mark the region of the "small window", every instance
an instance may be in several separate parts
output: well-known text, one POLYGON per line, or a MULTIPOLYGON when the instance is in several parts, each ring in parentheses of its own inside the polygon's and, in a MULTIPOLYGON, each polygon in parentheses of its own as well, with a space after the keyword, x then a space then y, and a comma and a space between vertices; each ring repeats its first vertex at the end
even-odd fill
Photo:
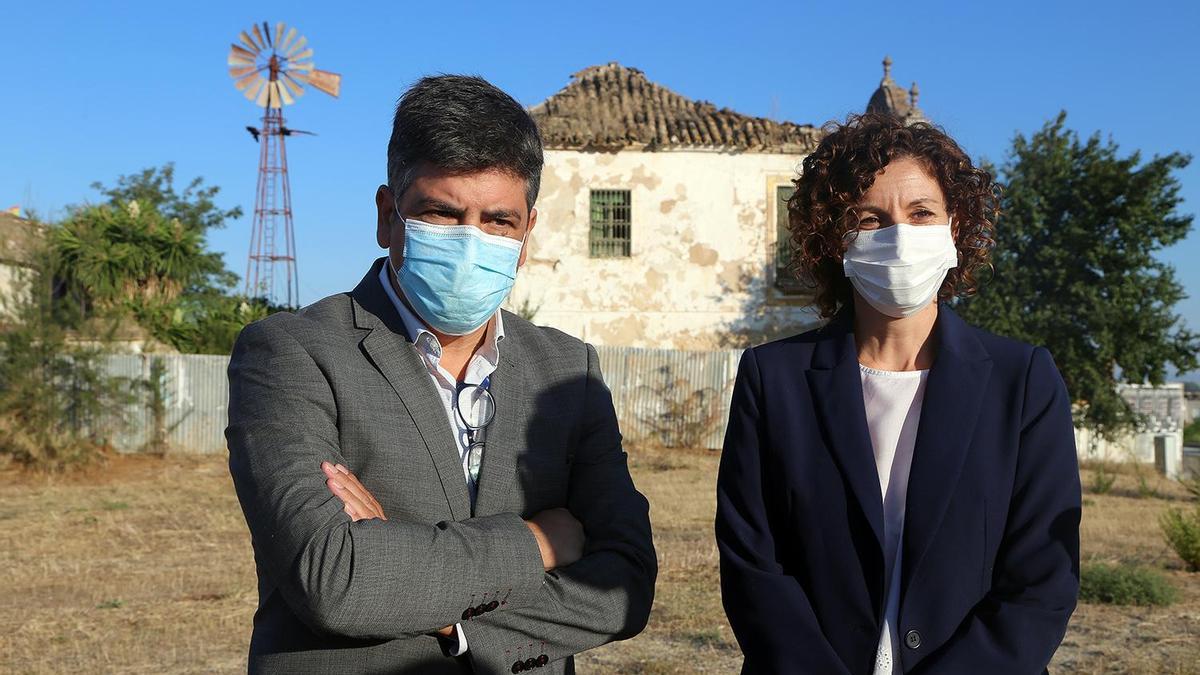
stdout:
POLYGON ((774 256, 775 270, 775 286, 779 291, 790 294, 799 294, 808 291, 796 278, 794 274, 789 268, 791 260, 791 238, 788 226, 788 208, 787 203, 794 193, 795 187, 789 184, 775 186, 775 209, 776 235, 774 256))
POLYGON ((631 194, 629 190, 591 190, 590 195, 590 233, 589 237, 590 257, 597 258, 631 257, 631 194))

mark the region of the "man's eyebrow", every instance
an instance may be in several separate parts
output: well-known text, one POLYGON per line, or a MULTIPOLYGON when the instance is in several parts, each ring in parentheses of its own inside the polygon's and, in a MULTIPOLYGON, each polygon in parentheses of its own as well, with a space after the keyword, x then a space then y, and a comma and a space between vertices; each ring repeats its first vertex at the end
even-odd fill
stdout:
POLYGON ((416 202, 416 208, 420 210, 432 210, 446 213, 460 218, 465 213, 465 209, 434 198, 422 198, 416 202))
POLYGON ((517 211, 509 209, 502 209, 488 210, 483 211, 483 215, 485 219, 497 220, 502 219, 515 220, 519 221, 521 218, 521 214, 517 211))

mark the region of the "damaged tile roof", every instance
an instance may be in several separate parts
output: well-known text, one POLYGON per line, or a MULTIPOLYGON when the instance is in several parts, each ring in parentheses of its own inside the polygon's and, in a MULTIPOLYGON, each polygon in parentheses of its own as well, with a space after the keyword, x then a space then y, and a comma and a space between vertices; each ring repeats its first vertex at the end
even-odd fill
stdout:
POLYGON ((741 114, 705 101, 695 101, 648 80, 642 71, 614 63, 587 68, 575 74, 567 86, 529 111, 540 128, 545 147, 552 149, 578 149, 617 150, 625 148, 664 149, 707 149, 772 153, 806 154, 816 147, 821 132, 815 127, 741 114))

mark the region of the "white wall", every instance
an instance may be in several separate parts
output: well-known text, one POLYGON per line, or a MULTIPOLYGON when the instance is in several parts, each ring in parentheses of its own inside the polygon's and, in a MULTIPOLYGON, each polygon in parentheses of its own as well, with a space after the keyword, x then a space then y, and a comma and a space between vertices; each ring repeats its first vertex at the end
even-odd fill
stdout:
POLYGON ((15 318, 16 304, 29 298, 29 269, 5 263, 0 263, 0 319, 10 319, 15 318))
POLYGON ((534 323, 553 326, 596 344, 689 349, 742 346, 770 337, 801 332, 816 324, 814 312, 773 289, 775 224, 774 186, 787 183, 798 169, 802 156, 792 155, 686 151, 598 153, 547 150, 536 227, 531 236, 529 260, 519 275, 508 305, 512 308, 527 302, 538 309, 534 323), (632 254, 630 258, 598 259, 589 258, 590 189, 629 189, 632 201, 632 254))

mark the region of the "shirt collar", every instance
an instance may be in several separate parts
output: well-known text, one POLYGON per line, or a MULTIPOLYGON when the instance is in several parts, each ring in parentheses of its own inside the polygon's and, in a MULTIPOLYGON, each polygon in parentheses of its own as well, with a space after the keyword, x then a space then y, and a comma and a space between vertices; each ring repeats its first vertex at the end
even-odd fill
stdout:
MULTIPOLYGON (((440 359, 441 351, 440 342, 424 322, 399 296, 389 276, 390 260, 385 260, 380 272, 379 279, 382 286, 400 316, 410 342, 419 345, 423 337, 427 335, 424 340, 435 347, 435 356, 440 359)), ((489 323, 483 349, 494 353, 498 362, 499 344, 505 337, 501 310, 498 309, 489 323)))

